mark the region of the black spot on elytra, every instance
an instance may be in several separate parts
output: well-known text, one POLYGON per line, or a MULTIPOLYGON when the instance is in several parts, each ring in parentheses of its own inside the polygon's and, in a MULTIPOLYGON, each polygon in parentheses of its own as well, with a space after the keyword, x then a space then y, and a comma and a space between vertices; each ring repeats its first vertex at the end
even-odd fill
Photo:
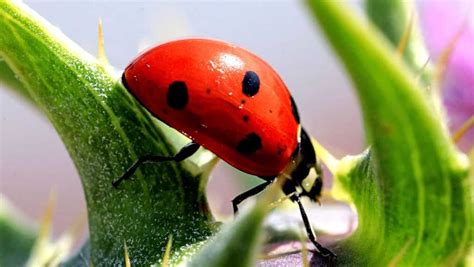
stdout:
POLYGON ((236 148, 238 152, 244 155, 248 156, 254 153, 260 149, 262 148, 262 144, 260 136, 253 132, 249 134, 239 142, 236 148))
POLYGON ((259 77, 255 72, 251 71, 247 71, 242 81, 242 90, 243 94, 250 97, 254 96, 258 93, 260 85, 260 81, 259 77))
POLYGON ((210 94, 211 93, 211 89, 207 88, 209 89, 206 89, 206 94, 210 94))
POLYGON ((245 115, 243 117, 243 121, 246 122, 250 121, 249 120, 249 116, 245 115))
POLYGON ((299 124, 300 122, 300 117, 297 109, 296 104, 292 96, 290 96, 291 103, 292 113, 296 122, 299 124))
POLYGON ((171 108, 178 109, 184 109, 188 102, 188 90, 186 85, 185 82, 181 81, 175 81, 169 85, 167 95, 167 103, 171 108))
POLYGON ((246 100, 244 99, 242 99, 240 103, 242 104, 242 105, 246 103, 246 100))

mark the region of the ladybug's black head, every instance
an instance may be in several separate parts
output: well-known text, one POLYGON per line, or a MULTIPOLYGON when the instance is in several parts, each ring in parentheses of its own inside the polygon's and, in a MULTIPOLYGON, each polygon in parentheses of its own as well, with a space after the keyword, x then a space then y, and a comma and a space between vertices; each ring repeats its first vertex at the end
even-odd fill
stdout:
POLYGON ((309 190, 306 190, 305 188, 304 195, 308 197, 312 200, 315 201, 319 201, 321 194, 323 183, 321 175, 318 174, 313 181, 313 182, 309 190))
POLYGON ((295 161, 295 165, 290 174, 292 183, 297 187, 299 187, 302 191, 301 195, 309 197, 312 201, 317 201, 321 194, 323 184, 321 174, 321 170, 317 164, 317 160, 314 148, 309 136, 303 128, 301 128, 300 141, 293 156, 295 161), (310 171, 314 168, 315 173, 310 171))

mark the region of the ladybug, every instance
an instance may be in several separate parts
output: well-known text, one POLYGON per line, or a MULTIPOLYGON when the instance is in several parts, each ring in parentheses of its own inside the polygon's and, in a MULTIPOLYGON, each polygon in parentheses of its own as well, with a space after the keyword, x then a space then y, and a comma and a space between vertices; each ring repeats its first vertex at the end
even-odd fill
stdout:
POLYGON ((283 81, 272 67, 256 55, 240 47, 221 41, 205 39, 185 39, 170 42, 153 47, 136 58, 124 71, 122 77, 123 85, 151 114, 171 127, 176 129, 192 140, 173 156, 147 155, 141 157, 117 180, 112 183, 116 188, 121 182, 131 177, 140 165, 147 162, 182 161, 192 155, 202 146, 209 150, 234 167, 249 174, 257 176, 265 181, 261 184, 235 197, 232 202, 236 214, 239 203, 263 190, 281 175, 288 177, 282 186, 283 192, 288 195, 292 201, 297 203, 309 238, 322 256, 336 256, 317 242, 300 198, 305 197, 317 202, 321 194, 322 186, 321 171, 309 136, 300 124, 300 119, 295 102, 283 81), (313 167, 317 175, 311 180, 308 176, 313 167))

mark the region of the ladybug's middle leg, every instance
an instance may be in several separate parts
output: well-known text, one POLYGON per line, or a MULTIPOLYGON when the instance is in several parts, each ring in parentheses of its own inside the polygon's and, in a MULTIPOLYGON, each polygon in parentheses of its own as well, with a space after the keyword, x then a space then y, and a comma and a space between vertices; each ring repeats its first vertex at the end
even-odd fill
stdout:
POLYGON ((112 186, 117 187, 123 181, 130 178, 136 171, 138 167, 145 163, 156 162, 174 161, 179 162, 191 156, 199 149, 200 145, 196 143, 192 142, 183 147, 173 156, 148 155, 140 157, 119 179, 113 181, 112 186))
POLYGON ((232 201, 234 214, 238 213, 238 205, 243 201, 246 199, 259 193, 262 191, 275 180, 276 177, 273 177, 269 178, 263 178, 267 181, 250 189, 249 190, 242 193, 235 197, 232 201))

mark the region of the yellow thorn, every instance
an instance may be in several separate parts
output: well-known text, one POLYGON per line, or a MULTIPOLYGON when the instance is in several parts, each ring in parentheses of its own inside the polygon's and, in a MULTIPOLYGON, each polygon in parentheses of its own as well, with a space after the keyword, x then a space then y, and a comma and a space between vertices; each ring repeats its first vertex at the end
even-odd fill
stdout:
POLYGON ((54 252, 50 244, 50 236, 53 214, 54 210, 57 200, 57 196, 55 187, 53 187, 50 192, 48 199, 47 204, 43 212, 40 220, 40 224, 38 236, 31 251, 28 261, 27 260, 26 266, 30 266, 42 264, 51 260, 52 257, 54 257, 54 252))
POLYGON ((100 17, 98 20, 98 58, 101 63, 105 65, 108 65, 109 63, 106 56, 105 52, 104 43, 104 39, 103 32, 102 21, 100 17))
MULTIPOLYGON (((463 33, 466 27, 467 22, 467 18, 460 28, 455 34, 449 42, 448 44, 443 50, 439 56, 439 57, 435 66, 434 74, 434 78, 435 84, 440 84, 440 81, 442 81, 444 77, 449 61, 450 58, 454 50, 459 39, 463 33)), ((439 86, 435 89, 439 90, 439 86)))
POLYGON ((53 214, 57 201, 57 194, 56 189, 55 187, 51 189, 48 199, 47 205, 43 213, 40 223, 40 229, 38 239, 39 240, 43 239, 43 240, 47 239, 50 233, 52 222, 53 214))
POLYGON ((453 135, 452 140, 456 143, 463 137, 466 132, 474 126, 474 115, 472 115, 467 121, 463 123, 460 128, 457 129, 453 135))
MULTIPOLYGON (((67 230, 55 241, 50 241, 50 249, 48 258, 45 258, 48 260, 44 260, 44 266, 56 266, 62 261, 66 259, 74 245, 79 238, 86 225, 86 217, 85 213, 76 218, 73 224, 69 226, 67 230)), ((31 265, 35 265, 36 263, 40 263, 43 261, 36 261, 31 265)), ((42 254, 47 255, 46 252, 42 254)))
POLYGON ((414 13, 412 12, 411 16, 398 44, 397 50, 396 51, 399 56, 403 56, 404 53, 406 49, 412 30, 414 22, 414 13))
POLYGON ((168 241, 167 243, 165 252, 163 258, 161 266, 163 267, 167 267, 170 266, 169 263, 170 256, 172 245, 172 235, 169 235, 168 241))
POLYGON ((125 267, 131 267, 130 259, 129 257, 128 250, 125 240, 124 242, 124 253, 125 267))
POLYGON ((337 165, 339 164, 339 160, 335 158, 332 154, 321 145, 316 139, 312 138, 312 142, 314 146, 316 153, 317 157, 321 159, 323 163, 327 166, 330 172, 334 175, 336 171, 337 165))

